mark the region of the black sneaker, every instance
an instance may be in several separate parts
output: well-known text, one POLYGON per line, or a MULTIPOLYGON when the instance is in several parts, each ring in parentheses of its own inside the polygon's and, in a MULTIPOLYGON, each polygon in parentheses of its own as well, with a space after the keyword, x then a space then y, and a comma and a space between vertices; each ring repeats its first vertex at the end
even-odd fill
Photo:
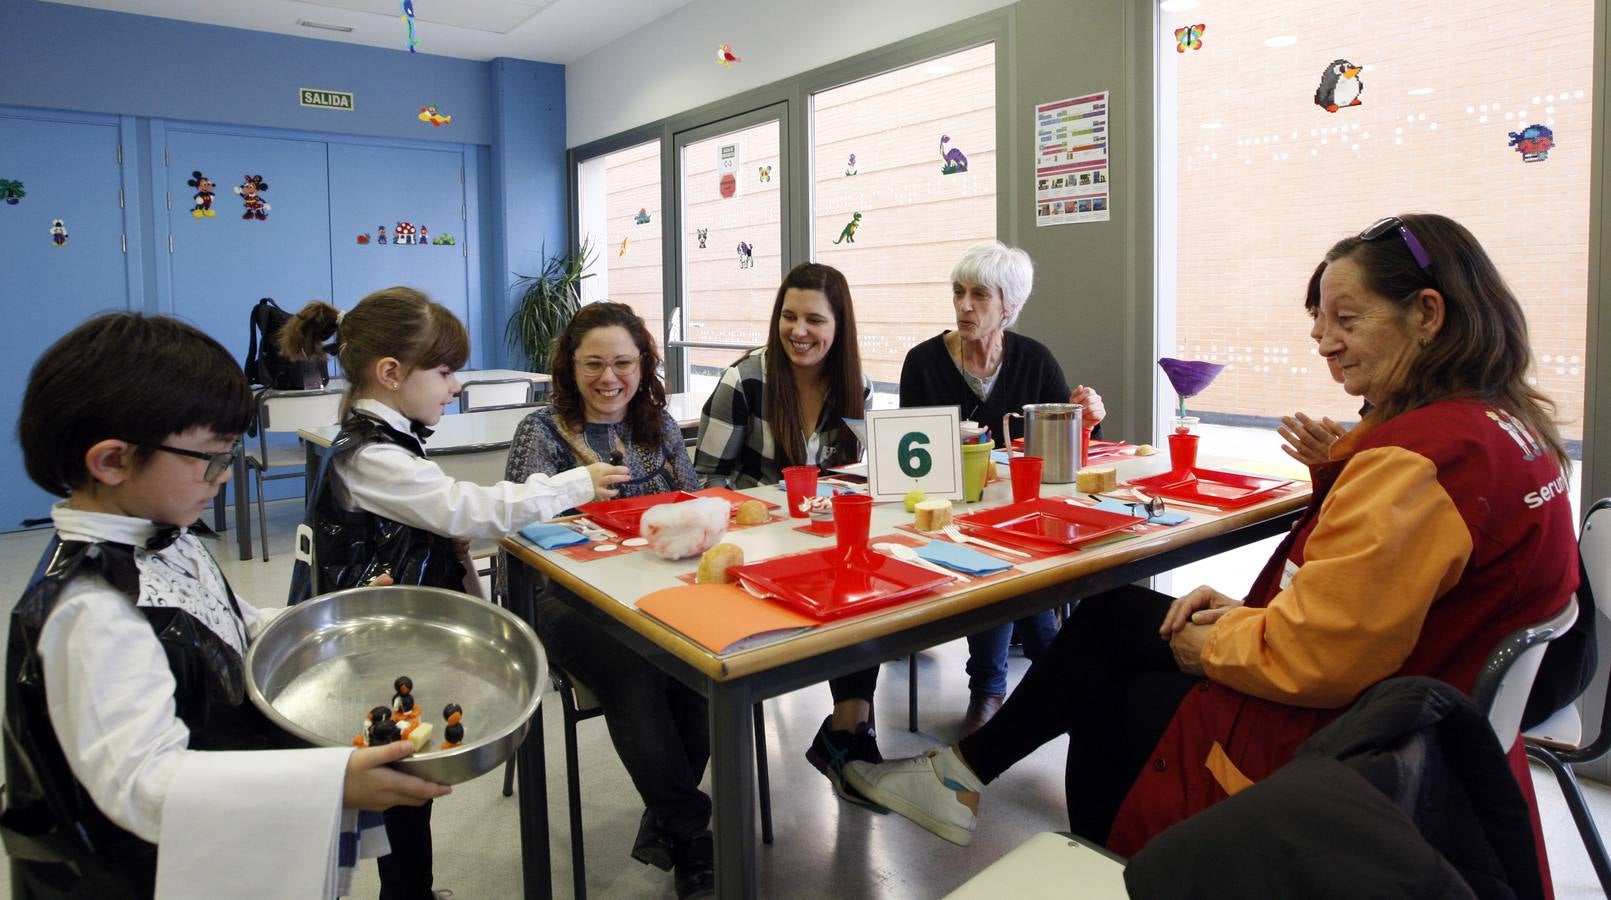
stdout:
POLYGON ((712 833, 707 830, 684 841, 678 842, 673 851, 675 862, 674 886, 679 900, 713 897, 715 893, 714 857, 712 833))
POLYGON ((876 764, 884 761, 876 743, 876 734, 871 724, 865 722, 858 725, 854 731, 830 731, 831 716, 825 719, 805 755, 808 761, 829 779, 836 794, 846 801, 879 814, 887 814, 887 809, 863 796, 844 780, 843 773, 845 765, 854 759, 876 764))
POLYGON ((645 810, 631 853, 632 858, 644 864, 656 867, 664 871, 671 871, 674 863, 673 855, 674 843, 671 837, 660 830, 658 822, 649 810, 645 810))

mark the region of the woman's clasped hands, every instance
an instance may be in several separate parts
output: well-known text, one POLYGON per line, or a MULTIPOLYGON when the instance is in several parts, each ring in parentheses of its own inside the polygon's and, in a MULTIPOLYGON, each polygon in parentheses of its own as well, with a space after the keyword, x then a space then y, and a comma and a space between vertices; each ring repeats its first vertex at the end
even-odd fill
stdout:
POLYGON ((1209 630, 1228 611, 1240 607, 1242 603, 1207 586, 1201 586, 1172 602, 1158 630, 1161 638, 1170 642, 1177 664, 1184 673, 1202 675, 1201 655, 1209 630))

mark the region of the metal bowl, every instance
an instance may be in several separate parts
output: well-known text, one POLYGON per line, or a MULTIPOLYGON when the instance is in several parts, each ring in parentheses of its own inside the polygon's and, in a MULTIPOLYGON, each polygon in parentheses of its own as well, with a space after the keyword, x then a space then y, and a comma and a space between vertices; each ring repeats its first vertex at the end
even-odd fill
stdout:
POLYGON ((502 608, 455 591, 411 586, 358 587, 317 597, 288 609, 271 621, 252 643, 245 658, 248 693, 253 703, 274 723, 298 739, 315 746, 350 746, 371 707, 390 704, 395 677, 408 674, 423 721, 435 727, 425 751, 394 764, 401 771, 441 784, 458 784, 499 767, 510 758, 526 736, 547 679, 546 653, 529 626, 502 608), (466 741, 452 750, 438 750, 445 727, 440 710, 450 701, 462 705, 466 741))

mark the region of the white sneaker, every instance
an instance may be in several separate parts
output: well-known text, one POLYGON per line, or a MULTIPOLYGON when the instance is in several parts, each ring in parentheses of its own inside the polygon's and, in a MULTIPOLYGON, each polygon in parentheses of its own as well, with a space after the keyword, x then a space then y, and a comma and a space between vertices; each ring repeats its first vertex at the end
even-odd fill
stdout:
POLYGON ((874 764, 854 760, 845 766, 845 779, 865 796, 953 843, 963 846, 970 844, 977 820, 977 809, 983 786, 949 748, 917 757, 874 764))

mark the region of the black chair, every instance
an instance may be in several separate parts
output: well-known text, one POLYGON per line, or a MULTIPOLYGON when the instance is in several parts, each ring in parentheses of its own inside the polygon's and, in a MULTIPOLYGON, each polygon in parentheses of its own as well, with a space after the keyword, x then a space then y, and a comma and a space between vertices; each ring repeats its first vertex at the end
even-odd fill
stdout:
POLYGON ((1578 704, 1571 704, 1525 734, 1527 756, 1549 768, 1555 776, 1603 890, 1611 897, 1611 862, 1597 827, 1591 816, 1572 766, 1597 762, 1611 749, 1611 704, 1607 704, 1608 684, 1611 680, 1611 652, 1606 651, 1611 638, 1611 612, 1597 605, 1596 596, 1611 597, 1611 498, 1598 500, 1586 513, 1579 540, 1579 552, 1587 578, 1577 591, 1584 615, 1593 615, 1593 635, 1600 652, 1593 678, 1578 704), (1585 724, 1598 730, 1585 734, 1585 724))
MULTIPOLYGON (((572 845, 572 859, 574 894, 577 900, 586 900, 585 856, 581 815, 581 791, 576 727, 577 723, 603 715, 603 710, 591 692, 557 667, 550 665, 550 676, 560 698, 566 758, 567 797, 572 845)), ((762 841, 767 844, 773 843, 773 836, 763 703, 755 703, 753 710, 758 788, 762 841)), ((503 794, 507 797, 513 794, 514 768, 508 765, 505 771, 503 794)))

